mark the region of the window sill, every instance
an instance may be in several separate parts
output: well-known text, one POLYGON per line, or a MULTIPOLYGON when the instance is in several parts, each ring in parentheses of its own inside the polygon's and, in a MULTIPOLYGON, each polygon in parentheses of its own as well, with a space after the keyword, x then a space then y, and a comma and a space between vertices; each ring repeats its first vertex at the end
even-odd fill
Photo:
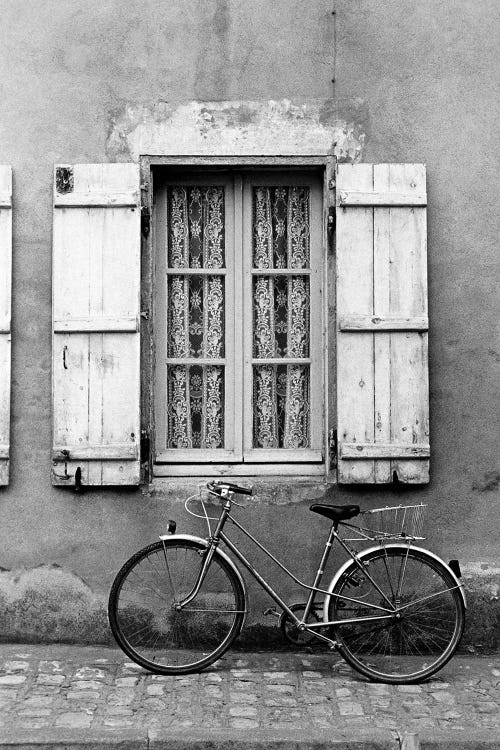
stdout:
POLYGON ((188 478, 193 477, 253 477, 257 478, 264 477, 312 477, 316 480, 320 477, 326 477, 327 471, 324 463, 268 464, 218 464, 214 465, 204 464, 155 464, 153 468, 153 478, 184 477, 188 478))

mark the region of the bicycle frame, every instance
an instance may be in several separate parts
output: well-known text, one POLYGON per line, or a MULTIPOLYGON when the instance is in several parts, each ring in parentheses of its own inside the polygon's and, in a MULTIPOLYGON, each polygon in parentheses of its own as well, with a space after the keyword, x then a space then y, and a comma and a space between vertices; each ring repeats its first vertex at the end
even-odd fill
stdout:
POLYGON ((329 626, 342 625, 386 619, 392 619, 398 616, 398 608, 394 606, 370 575, 366 567, 354 551, 349 548, 338 534, 336 525, 332 523, 318 569, 312 586, 302 582, 284 565, 258 540, 234 518, 230 515, 233 502, 229 493, 221 496, 225 501, 214 533, 208 540, 209 546, 197 581, 192 591, 176 606, 180 610, 195 598, 200 588, 216 549, 222 541, 261 586, 296 625, 299 630, 308 632, 315 637, 326 642, 334 649, 337 645, 336 641, 316 631, 329 626), (345 551, 358 566, 387 603, 388 607, 371 604, 370 608, 378 610, 385 614, 347 619, 307 623, 307 618, 314 604, 315 594, 321 594, 361 605, 365 602, 353 598, 336 594, 321 588, 320 585, 334 541, 338 542, 345 551), (287 604, 224 532, 224 527, 228 519, 297 584, 309 593, 302 618, 298 618, 287 604))

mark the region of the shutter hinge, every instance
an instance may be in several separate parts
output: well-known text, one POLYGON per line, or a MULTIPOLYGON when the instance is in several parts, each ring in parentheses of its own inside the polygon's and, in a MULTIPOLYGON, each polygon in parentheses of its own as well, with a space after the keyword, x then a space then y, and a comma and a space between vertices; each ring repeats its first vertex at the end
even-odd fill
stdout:
POLYGON ((338 434, 337 429, 331 429, 329 432, 329 453, 330 469, 334 469, 337 465, 337 456, 338 438, 338 434))
POLYGON ((151 219, 150 211, 148 206, 141 206, 141 229, 142 235, 146 238, 149 236, 151 219))
POLYGON ((148 430, 142 428, 141 433, 141 463, 149 463, 150 457, 150 434, 148 430))
POLYGON ((328 188, 331 190, 335 190, 336 184, 336 182, 335 177, 333 177, 328 180, 328 188))
POLYGON ((331 205, 328 210, 327 226, 328 248, 331 253, 335 252, 334 251, 334 238, 336 226, 336 220, 335 207, 331 205))

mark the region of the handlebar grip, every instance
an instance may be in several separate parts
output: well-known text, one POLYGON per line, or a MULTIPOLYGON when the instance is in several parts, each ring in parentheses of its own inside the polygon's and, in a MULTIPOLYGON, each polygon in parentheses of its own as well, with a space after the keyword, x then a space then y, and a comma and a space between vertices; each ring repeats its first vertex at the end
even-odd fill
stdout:
POLYGON ((230 491, 234 493, 246 495, 253 495, 253 489, 245 487, 239 486, 235 484, 227 482, 214 481, 207 483, 208 490, 220 495, 222 488, 226 488, 230 491))

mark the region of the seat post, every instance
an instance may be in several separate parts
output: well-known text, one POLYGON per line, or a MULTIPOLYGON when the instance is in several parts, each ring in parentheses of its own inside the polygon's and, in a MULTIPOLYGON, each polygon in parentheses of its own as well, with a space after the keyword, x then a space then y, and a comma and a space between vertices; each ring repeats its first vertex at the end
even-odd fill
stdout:
POLYGON ((334 522, 332 523, 322 556, 316 575, 313 585, 313 588, 318 588, 322 577, 333 545, 333 541, 336 531, 334 522))

